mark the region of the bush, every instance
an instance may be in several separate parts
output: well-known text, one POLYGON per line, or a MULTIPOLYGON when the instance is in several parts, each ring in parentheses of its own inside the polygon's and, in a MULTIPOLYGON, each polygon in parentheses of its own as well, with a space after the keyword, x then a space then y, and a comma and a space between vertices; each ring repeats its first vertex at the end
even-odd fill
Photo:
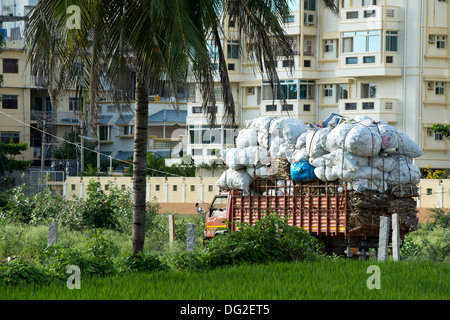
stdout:
POLYGON ((139 272, 145 272, 160 271, 167 270, 168 266, 161 261, 156 255, 141 253, 134 255, 131 253, 126 253, 121 257, 117 259, 116 264, 118 271, 122 273, 139 272))
POLYGON ((47 270, 33 261, 30 261, 23 258, 19 258, 11 261, 3 265, 0 265, 0 284, 2 283, 8 285, 14 285, 26 283, 48 283, 58 279, 57 275, 47 270))
POLYGON ((181 270, 188 269, 195 269, 214 268, 220 266, 231 265, 245 263, 259 263, 282 262, 304 260, 313 260, 317 258, 321 249, 319 241, 304 230, 288 224, 287 217, 282 218, 274 214, 270 214, 252 225, 245 223, 238 225, 240 231, 227 233, 214 237, 207 245, 207 249, 204 253, 200 250, 167 257, 167 263, 175 269, 181 270))

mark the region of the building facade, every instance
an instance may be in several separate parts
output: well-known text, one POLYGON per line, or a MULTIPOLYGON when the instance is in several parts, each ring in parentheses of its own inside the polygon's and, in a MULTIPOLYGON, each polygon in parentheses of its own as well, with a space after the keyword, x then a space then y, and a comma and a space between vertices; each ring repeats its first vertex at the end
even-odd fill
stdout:
MULTIPOLYGON (((287 101, 284 105, 251 64, 252 44, 239 37, 232 23, 225 32, 228 36, 222 43, 227 60, 233 94, 235 99, 237 128, 227 128, 221 103, 218 103, 217 130, 208 130, 207 121, 201 110, 201 95, 192 87, 187 117, 188 141, 187 151, 198 163, 216 160, 219 151, 231 146, 239 129, 245 127, 246 121, 263 116, 295 117, 310 123, 321 124, 334 113, 344 116, 366 115, 378 120, 384 120, 407 133, 426 153, 414 161, 420 169, 429 166, 433 168, 450 169, 450 150, 449 141, 431 129, 434 123, 450 124, 450 53, 449 48, 450 18, 450 5, 447 0, 339 0, 340 12, 338 16, 325 8, 320 0, 291 0, 291 15, 283 22, 295 53, 293 61, 279 55, 277 63, 277 69, 287 101), (288 71, 289 67, 293 67, 293 72, 288 71)), ((216 94, 220 100, 220 87, 216 94)))

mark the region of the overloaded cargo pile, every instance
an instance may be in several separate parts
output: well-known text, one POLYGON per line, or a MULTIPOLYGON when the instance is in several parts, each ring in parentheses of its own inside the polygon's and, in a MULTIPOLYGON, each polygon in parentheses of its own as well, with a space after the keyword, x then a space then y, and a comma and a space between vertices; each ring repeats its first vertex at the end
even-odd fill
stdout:
POLYGON ((350 193, 349 199, 352 203, 351 221, 358 225, 378 225, 379 215, 397 213, 401 214, 401 221, 403 228, 409 231, 415 230, 418 224, 416 206, 413 197, 418 196, 417 189, 421 174, 412 161, 423 154, 422 149, 402 131, 383 121, 375 121, 371 118, 358 116, 354 119, 342 119, 337 126, 323 128, 313 124, 306 125, 301 119, 270 117, 261 117, 248 122, 246 128, 241 130, 236 140, 236 148, 228 149, 223 152, 224 160, 229 169, 222 174, 216 184, 223 190, 238 189, 243 190, 244 194, 251 194, 250 185, 254 178, 293 179, 297 184, 317 180, 345 185, 350 193))

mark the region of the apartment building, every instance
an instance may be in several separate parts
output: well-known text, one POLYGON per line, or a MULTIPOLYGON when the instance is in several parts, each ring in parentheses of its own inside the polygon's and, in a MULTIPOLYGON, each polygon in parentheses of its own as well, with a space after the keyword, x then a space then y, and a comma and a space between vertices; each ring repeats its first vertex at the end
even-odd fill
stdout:
MULTIPOLYGON (((217 105, 218 117, 216 130, 208 130, 207 121, 201 110, 201 95, 192 86, 187 118, 188 138, 187 152, 199 163, 216 159, 219 151, 232 146, 239 129, 245 127, 246 121, 263 116, 298 117, 308 123, 322 124, 333 113, 345 116, 367 115, 375 119, 385 120, 399 129, 406 131, 423 149, 425 154, 415 161, 417 166, 450 169, 450 150, 449 141, 431 130, 434 123, 450 124, 450 56, 449 47, 450 17, 450 5, 447 0, 339 0, 340 10, 339 17, 324 7, 320 0, 291 0, 291 14, 283 21, 285 29, 291 39, 295 55, 293 61, 279 55, 277 66, 284 94, 288 100, 284 104, 259 74, 255 73, 249 58, 252 54, 252 44, 241 38, 234 32, 232 23, 225 32, 228 36, 223 42, 232 88, 236 103, 236 120, 239 125, 235 128, 227 127, 221 103, 217 105), (288 72, 288 67, 293 67, 293 73, 288 72)), ((217 96, 220 102, 220 88, 217 86, 217 96)))
MULTIPOLYGON (((0 0, 0 32, 6 43, 0 56, 1 72, 3 76, 3 84, 0 90, 2 100, 0 108, 0 140, 7 143, 12 138, 14 142, 23 142, 28 144, 29 148, 23 155, 23 160, 33 160, 32 170, 66 171, 66 159, 57 159, 55 152, 60 146, 66 135, 74 132, 83 137, 85 142, 92 141, 93 134, 85 107, 89 102, 85 93, 82 99, 74 88, 67 88, 61 91, 56 100, 52 101, 48 91, 46 79, 31 73, 27 64, 27 55, 23 33, 25 24, 25 17, 36 4, 38 0, 0 0)), ((94 150, 100 153, 98 160, 111 158, 124 160, 133 155, 134 121, 134 89, 132 85, 128 91, 120 91, 121 97, 112 100, 110 92, 106 89, 99 107, 99 117, 95 120, 97 127, 99 140, 94 150)), ((166 157, 171 155, 171 150, 182 141, 185 134, 185 128, 187 108, 185 102, 175 101, 168 89, 152 91, 149 97, 149 126, 148 151, 166 157)), ((81 169, 81 150, 79 147, 77 159, 71 159, 69 174, 77 174, 81 169)))

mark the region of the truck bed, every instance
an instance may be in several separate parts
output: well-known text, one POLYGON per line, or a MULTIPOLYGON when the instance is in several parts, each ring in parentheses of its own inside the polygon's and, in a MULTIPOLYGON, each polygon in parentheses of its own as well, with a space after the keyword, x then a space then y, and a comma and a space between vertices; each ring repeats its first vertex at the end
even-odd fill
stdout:
MULTIPOLYGON (((345 187, 341 185, 322 183, 324 182, 310 183, 304 185, 298 184, 294 186, 292 180, 255 180, 250 195, 245 195, 240 191, 232 190, 230 193, 230 212, 229 221, 240 222, 244 222, 252 224, 263 216, 269 213, 277 213, 283 216, 288 216, 289 224, 305 229, 309 233, 313 235, 338 236, 347 236, 347 205, 348 207, 347 191, 345 187)), ((231 228, 233 231, 236 227, 232 224, 231 228)))

